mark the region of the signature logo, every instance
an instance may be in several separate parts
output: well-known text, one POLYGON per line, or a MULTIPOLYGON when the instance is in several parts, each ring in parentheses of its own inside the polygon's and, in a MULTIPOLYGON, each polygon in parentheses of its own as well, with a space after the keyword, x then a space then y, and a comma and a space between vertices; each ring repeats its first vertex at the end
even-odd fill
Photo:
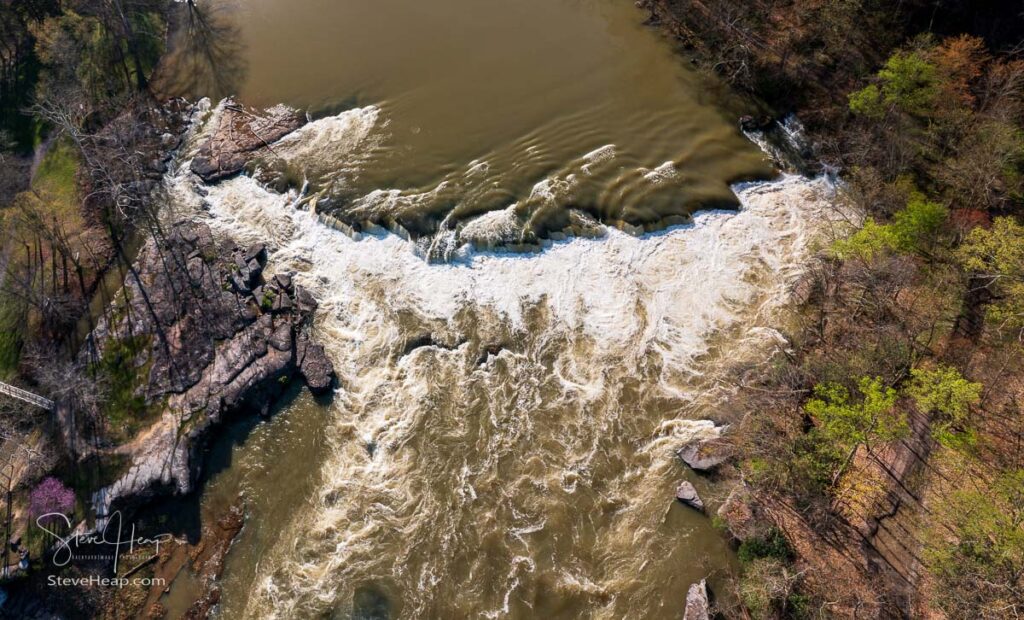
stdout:
MULTIPOLYGON (((173 539, 172 534, 161 534, 154 537, 136 536, 135 524, 131 524, 126 538, 124 528, 124 520, 120 511, 114 511, 108 517, 101 531, 63 536, 54 530, 54 522, 63 522, 67 529, 73 527, 70 520, 64 513, 50 513, 38 516, 35 524, 57 542, 52 561, 56 567, 65 567, 72 563, 83 548, 88 548, 90 552, 95 551, 96 547, 111 548, 111 554, 104 558, 112 558, 114 562, 113 569, 117 574, 118 560, 123 555, 131 555, 137 547, 155 546, 155 553, 159 554, 161 544, 173 539)), ((89 559, 97 559, 96 555, 89 553, 89 559)))

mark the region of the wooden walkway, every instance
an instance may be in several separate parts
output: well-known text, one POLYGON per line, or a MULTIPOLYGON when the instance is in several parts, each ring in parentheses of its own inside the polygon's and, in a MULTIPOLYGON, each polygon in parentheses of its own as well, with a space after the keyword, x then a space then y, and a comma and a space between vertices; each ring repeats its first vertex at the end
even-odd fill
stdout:
POLYGON ((0 393, 47 410, 52 412, 55 407, 55 402, 33 393, 2 382, 0 382, 0 393))

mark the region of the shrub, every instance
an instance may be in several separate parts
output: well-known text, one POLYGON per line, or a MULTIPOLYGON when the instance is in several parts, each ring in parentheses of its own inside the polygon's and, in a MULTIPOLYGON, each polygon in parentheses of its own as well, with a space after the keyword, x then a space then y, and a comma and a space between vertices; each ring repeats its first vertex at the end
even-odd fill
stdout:
POLYGON ((773 528, 763 536, 750 538, 742 542, 738 550, 738 558, 742 564, 748 565, 759 559, 770 558, 781 561, 788 562, 792 560, 794 556, 792 548, 783 534, 777 529, 773 528))
POLYGON ((30 501, 29 512, 33 518, 45 517, 39 522, 44 524, 59 522, 58 514, 68 514, 74 510, 75 502, 75 495, 73 490, 67 487, 54 477, 47 477, 30 492, 30 501))

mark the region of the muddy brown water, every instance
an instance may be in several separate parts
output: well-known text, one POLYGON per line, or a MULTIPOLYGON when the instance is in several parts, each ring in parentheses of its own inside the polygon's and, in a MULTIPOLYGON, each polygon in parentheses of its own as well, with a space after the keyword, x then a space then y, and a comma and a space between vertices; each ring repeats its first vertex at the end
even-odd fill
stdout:
MULTIPOLYGON (((643 14, 626 0, 444 0, 436 3, 405 0, 259 0, 231 5, 209 3, 210 22, 233 26, 220 38, 237 42, 229 51, 237 66, 218 83, 196 88, 201 95, 234 94, 253 106, 285 103, 322 115, 347 107, 373 106, 380 109, 380 120, 362 148, 329 158, 319 147, 297 162, 268 157, 264 168, 320 194, 319 208, 355 225, 364 222, 403 227, 415 235, 447 234, 481 213, 508 210, 506 230, 459 232, 479 245, 527 244, 572 226, 568 206, 608 223, 653 228, 684 221, 698 207, 736 206, 729 183, 770 173, 760 152, 747 142, 713 104, 721 100, 721 89, 691 72, 656 32, 641 25, 643 14)), ((446 241, 434 240, 433 254, 444 258, 446 241)))
MULTIPOLYGON (((329 406, 301 395, 230 447, 231 462, 204 489, 203 513, 213 515, 243 495, 248 519, 227 560, 219 618, 680 618, 688 586, 705 577, 726 598, 725 576, 735 569, 733 553, 709 519, 673 501, 674 489, 683 478, 694 481, 714 508, 718 490, 680 465, 673 449, 708 430, 707 418, 730 389, 721 372, 733 361, 762 359, 777 340, 770 327, 800 266, 827 187, 799 178, 730 188, 732 180, 768 174, 770 166, 721 110, 720 88, 694 75, 629 0, 251 0, 233 6, 204 2, 205 52, 229 70, 176 84, 215 99, 228 93, 255 107, 282 103, 312 110, 317 120, 275 146, 256 173, 201 188, 184 165, 168 179, 177 208, 244 242, 267 242, 272 270, 291 271, 321 302, 314 329, 338 369, 338 388, 329 406), (324 214, 361 225, 364 235, 352 235, 325 224, 324 214), (743 203, 739 213, 695 209, 743 203), (531 244, 544 247, 537 253, 508 253, 531 244)), ((185 575, 163 599, 171 617, 186 609, 198 586, 185 575)), ((178 53, 174 60, 197 77, 200 65, 178 53)), ((192 149, 207 129, 200 120, 192 149)))

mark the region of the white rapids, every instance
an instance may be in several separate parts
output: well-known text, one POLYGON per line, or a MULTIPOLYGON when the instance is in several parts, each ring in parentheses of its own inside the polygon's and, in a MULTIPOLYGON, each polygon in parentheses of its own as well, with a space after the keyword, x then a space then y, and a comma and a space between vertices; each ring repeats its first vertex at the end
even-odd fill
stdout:
MULTIPOLYGON (((296 272, 297 282, 313 291, 320 304, 315 329, 340 373, 331 424, 324 430, 332 449, 321 467, 323 484, 307 505, 281 516, 281 536, 259 566, 247 600, 228 600, 224 617, 345 617, 367 587, 387 599, 398 617, 566 617, 583 610, 591 617, 679 617, 686 586, 702 574, 691 554, 724 553, 724 543, 698 540, 696 521, 670 521, 672 490, 684 474, 672 451, 690 437, 710 432, 709 423, 698 419, 724 387, 719 380, 723 360, 767 354, 777 335, 772 329, 823 225, 833 215, 833 188, 827 180, 792 176, 734 187, 743 209, 697 213, 692 224, 638 236, 607 227, 601 237, 559 240, 532 254, 463 251, 457 261, 431 265, 401 236, 381 231, 355 238, 324 224, 315 213, 296 208, 300 195, 273 193, 248 176, 237 177, 197 192, 199 182, 182 167, 171 183, 176 204, 238 241, 268 243, 272 270, 296 272), (666 602, 664 593, 675 588, 678 600, 666 602)), ((323 126, 333 134, 294 137, 278 151, 331 151, 332 162, 359 148, 368 123, 380 122, 377 108, 346 111, 323 126)), ((466 225, 475 236, 509 225, 498 211, 466 225)), ((669 163, 645 174, 654 182, 674 172, 669 163)), ((579 175, 597 160, 581 156, 579 175)), ((597 159, 616 157, 610 146, 597 159)))

